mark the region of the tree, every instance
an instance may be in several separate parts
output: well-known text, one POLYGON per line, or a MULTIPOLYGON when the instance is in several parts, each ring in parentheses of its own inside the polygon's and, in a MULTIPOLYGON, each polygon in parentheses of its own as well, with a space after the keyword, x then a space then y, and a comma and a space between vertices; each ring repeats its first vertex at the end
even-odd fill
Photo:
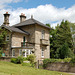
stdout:
POLYGON ((69 25, 71 30, 73 41, 72 45, 73 43, 73 50, 75 54, 75 23, 70 23, 69 25))
POLYGON ((6 43, 6 41, 4 40, 7 33, 6 33, 5 29, 1 29, 0 27, 0 57, 2 54, 3 48, 6 43))
POLYGON ((60 56, 61 59, 68 58, 73 56, 73 53, 66 42, 59 48, 58 47, 57 53, 58 53, 56 57, 59 58, 60 56))
MULTIPOLYGON (((72 39, 73 41, 72 36, 72 34, 70 28, 70 22, 66 21, 68 20, 65 21, 63 20, 60 25, 57 25, 56 28, 50 31, 50 36, 51 34, 50 41, 50 57, 53 58, 62 58, 71 57, 72 53, 73 55, 72 49, 73 51, 72 39)), ((48 23, 47 26, 50 26, 48 23)))
POLYGON ((55 58, 65 58, 65 57, 68 57, 68 56, 73 49, 73 45, 72 45, 72 34, 71 34, 71 31, 69 26, 70 23, 68 21, 66 21, 65 22, 63 21, 61 22, 60 26, 58 26, 56 27, 56 37, 57 39, 55 40, 56 44, 55 44, 55 47, 56 47, 56 55, 55 55, 55 58), (69 54, 67 55, 67 53, 69 54), (71 51, 70 51, 71 48, 71 51), (66 53, 66 56, 65 56, 66 53), (62 55, 62 54, 64 54, 62 55), (65 44, 66 43, 66 44, 65 44), (68 45, 68 46, 67 45, 68 45), (67 46, 67 47, 66 46, 67 46), (67 50, 66 49, 67 49, 67 50))
POLYGON ((46 24, 46 26, 50 27, 50 24, 46 24))

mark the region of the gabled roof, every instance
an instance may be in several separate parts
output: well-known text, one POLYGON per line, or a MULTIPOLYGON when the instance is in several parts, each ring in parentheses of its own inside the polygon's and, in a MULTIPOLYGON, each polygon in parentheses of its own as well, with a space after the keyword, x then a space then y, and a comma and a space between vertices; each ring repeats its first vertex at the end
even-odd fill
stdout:
POLYGON ((18 28, 17 28, 10 26, 9 27, 5 25, 0 26, 3 27, 7 29, 12 32, 17 32, 22 33, 27 35, 31 35, 29 33, 18 28))
POLYGON ((29 19, 23 22, 13 25, 12 27, 18 27, 28 25, 37 24, 41 26, 45 27, 49 29, 51 29, 51 28, 40 22, 32 18, 30 19, 29 19))
POLYGON ((3 26, 0 27, 3 27, 11 31, 12 32, 17 32, 22 33, 28 35, 30 35, 30 33, 28 33, 28 32, 21 29, 19 27, 27 25, 32 25, 37 24, 41 26, 45 27, 49 29, 51 29, 51 28, 40 22, 32 18, 30 19, 29 19, 23 22, 16 24, 12 26, 1 25, 3 26))

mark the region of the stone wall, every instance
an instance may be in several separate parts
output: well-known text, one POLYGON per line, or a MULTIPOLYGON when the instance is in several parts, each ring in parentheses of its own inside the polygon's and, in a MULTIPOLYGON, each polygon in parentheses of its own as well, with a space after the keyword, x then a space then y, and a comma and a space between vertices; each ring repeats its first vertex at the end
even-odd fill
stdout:
POLYGON ((35 43, 35 25, 28 25, 20 28, 28 32, 29 33, 31 34, 29 35, 27 40, 29 41, 27 42, 35 43))
POLYGON ((50 58, 50 47, 49 34, 49 29, 46 28, 38 25, 36 23, 35 28, 35 55, 37 56, 36 59, 39 60, 43 60, 45 58, 50 58), (42 32, 41 34, 42 30, 46 31, 45 32, 45 38, 43 39, 48 40, 48 45, 46 46, 47 45, 42 45, 40 40, 42 39, 42 32), (41 57, 41 56, 42 46, 44 50, 44 57, 41 57))
POLYGON ((42 39, 41 33, 43 29, 45 32, 45 39, 48 40, 48 45, 49 43, 49 29, 36 24, 33 25, 28 25, 24 27, 21 27, 22 29, 30 33, 30 35, 28 37, 28 42, 34 43, 35 47, 34 46, 35 53, 34 53, 36 57, 36 60, 40 60, 45 58, 49 58, 50 56, 50 51, 49 53, 50 49, 50 48, 49 44, 48 46, 41 45, 40 39, 42 39), (43 46, 44 48, 44 57, 42 59, 41 55, 41 51, 43 46))
POLYGON ((10 62, 12 57, 0 57, 0 61, 5 61, 10 62))
POLYGON ((75 73, 75 62, 74 64, 70 63, 51 63, 47 64, 47 67, 45 69, 53 71, 57 71, 66 72, 71 72, 75 73))
POLYGON ((27 35, 21 33, 13 32, 12 35, 12 47, 21 47, 21 42, 23 42, 23 38, 25 35, 26 39, 27 42, 27 35))

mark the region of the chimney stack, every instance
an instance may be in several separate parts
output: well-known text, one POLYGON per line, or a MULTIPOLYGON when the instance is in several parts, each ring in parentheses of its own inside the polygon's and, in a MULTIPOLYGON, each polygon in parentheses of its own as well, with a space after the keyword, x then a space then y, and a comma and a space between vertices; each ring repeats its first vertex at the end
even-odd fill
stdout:
POLYGON ((22 22, 26 20, 26 18, 25 14, 21 13, 20 18, 20 22, 22 22))
POLYGON ((9 19, 10 13, 9 15, 7 11, 4 15, 4 23, 3 24, 7 26, 9 26, 9 19))

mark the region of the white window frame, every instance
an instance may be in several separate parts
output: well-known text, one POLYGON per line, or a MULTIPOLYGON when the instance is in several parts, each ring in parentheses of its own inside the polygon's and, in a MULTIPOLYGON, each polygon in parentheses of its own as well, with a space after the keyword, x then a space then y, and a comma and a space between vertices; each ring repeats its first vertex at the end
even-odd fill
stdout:
POLYGON ((31 50, 29 49, 23 49, 22 52, 25 51, 25 55, 24 53, 25 56, 22 57, 28 57, 26 56, 31 54, 30 53, 32 54, 31 50), (28 54, 27 55, 27 50, 28 50, 28 54))
POLYGON ((10 39, 10 35, 6 35, 6 41, 9 41, 10 39))
POLYGON ((42 39, 45 39, 45 30, 43 30, 42 29, 41 34, 42 39))
MULTIPOLYGON (((26 57, 26 49, 23 49, 22 52, 25 51, 25 53, 23 57, 26 57)), ((23 53, 22 54, 23 56, 23 53)))
POLYGON ((23 55, 20 53, 22 50, 23 49, 19 49, 19 56, 23 55))
POLYGON ((41 57, 44 58, 44 49, 42 47, 41 52, 41 57))
POLYGON ((15 54, 13 55, 13 53, 15 53, 15 49, 12 50, 12 57, 16 57, 14 56, 15 54), (14 52, 13 51, 14 51, 14 52))

